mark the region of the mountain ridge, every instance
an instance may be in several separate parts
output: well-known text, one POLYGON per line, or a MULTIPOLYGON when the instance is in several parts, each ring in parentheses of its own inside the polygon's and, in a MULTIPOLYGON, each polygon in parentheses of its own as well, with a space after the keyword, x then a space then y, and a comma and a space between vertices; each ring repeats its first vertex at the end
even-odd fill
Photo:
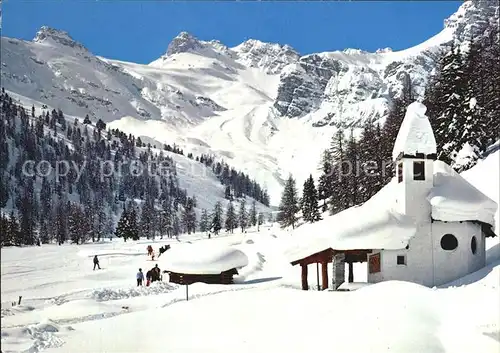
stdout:
POLYGON ((301 55, 290 46, 263 42, 252 39, 231 48, 216 40, 203 41, 186 32, 181 32, 169 45, 165 54, 147 65, 124 62, 95 56, 63 31, 52 33, 48 27, 43 32, 41 43, 23 41, 2 37, 2 85, 8 90, 61 109, 71 115, 80 116, 88 114, 94 119, 101 118, 127 132, 141 131, 143 135, 159 140, 175 141, 187 151, 231 156, 229 163, 253 176, 270 189, 276 189, 273 199, 276 204, 283 180, 290 171, 301 181, 316 169, 321 150, 325 147, 336 128, 361 126, 365 120, 383 122, 391 107, 393 98, 400 95, 405 84, 411 83, 417 98, 422 98, 428 80, 436 66, 436 57, 451 44, 466 45, 467 40, 483 33, 489 22, 498 17, 498 6, 488 1, 465 1, 457 12, 444 21, 444 30, 420 44, 402 51, 380 50, 373 53, 352 49, 301 55), (155 130, 147 127, 148 121, 157 121, 155 130), (290 141, 299 139, 303 146, 290 145, 290 141))

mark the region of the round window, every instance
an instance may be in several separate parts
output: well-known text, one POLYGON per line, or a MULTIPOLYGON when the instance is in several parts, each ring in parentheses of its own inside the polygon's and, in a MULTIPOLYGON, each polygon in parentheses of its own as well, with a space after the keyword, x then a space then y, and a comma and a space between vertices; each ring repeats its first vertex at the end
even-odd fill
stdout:
POLYGON ((456 249, 458 246, 458 241, 456 237, 454 235, 450 234, 445 234, 441 239, 441 245, 442 249, 450 251, 456 249))
POLYGON ((475 236, 473 236, 471 240, 471 250, 473 254, 476 254, 477 250, 477 241, 475 236))

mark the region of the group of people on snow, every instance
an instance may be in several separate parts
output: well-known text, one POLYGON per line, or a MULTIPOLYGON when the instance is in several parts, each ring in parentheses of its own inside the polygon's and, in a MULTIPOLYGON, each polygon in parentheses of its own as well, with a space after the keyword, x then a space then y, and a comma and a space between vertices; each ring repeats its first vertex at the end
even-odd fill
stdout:
MULTIPOLYGON (((146 286, 148 286, 153 282, 162 280, 161 271, 157 263, 153 268, 146 273, 146 286)), ((137 282, 137 286, 141 286, 143 285, 144 277, 144 273, 142 272, 142 268, 139 268, 139 271, 136 276, 137 282)))
MULTIPOLYGON (((146 281, 146 286, 148 286, 153 282, 162 280, 162 277, 160 269, 157 263, 153 268, 148 271, 147 272, 145 277, 141 267, 136 275, 137 286, 142 286, 145 279, 146 281)), ((170 244, 159 247, 159 257, 165 252, 171 248, 170 244)), ((152 256, 152 260, 154 261, 155 253, 152 246, 149 245, 147 246, 148 256, 152 256)), ((101 269, 99 264, 99 260, 96 254, 93 259, 93 266, 94 264, 93 270, 97 269, 95 268, 101 269)))

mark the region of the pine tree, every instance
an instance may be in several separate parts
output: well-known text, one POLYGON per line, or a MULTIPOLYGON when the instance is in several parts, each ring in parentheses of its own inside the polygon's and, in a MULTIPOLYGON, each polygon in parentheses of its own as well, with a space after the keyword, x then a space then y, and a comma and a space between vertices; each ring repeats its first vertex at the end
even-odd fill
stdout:
POLYGON ((348 199, 348 203, 346 206, 346 208, 359 204, 359 151, 357 142, 354 137, 353 129, 351 129, 350 135, 349 139, 347 143, 345 156, 348 167, 347 173, 341 176, 346 179, 347 193, 346 198, 348 199))
POLYGON ((217 235, 222 228, 222 205, 219 200, 215 205, 214 208, 212 215, 211 229, 212 229, 215 235, 217 235))
POLYGON ((256 201, 254 200, 253 199, 250 211, 250 225, 252 226, 256 226, 258 221, 257 216, 256 201))
POLYGON ((435 91, 436 97, 434 98, 435 102, 436 114, 435 118, 431 120, 438 147, 438 158, 443 160, 448 163, 452 161, 461 147, 460 144, 461 127, 464 122, 463 114, 466 107, 465 103, 467 92, 467 85, 465 79, 465 67, 460 49, 452 47, 449 53, 443 56, 440 65, 439 75, 436 84, 440 89, 435 91))
POLYGON ((102 195, 98 193, 95 195, 93 211, 94 215, 94 225, 93 223, 94 230, 94 234, 96 234, 96 241, 100 241, 101 238, 104 233, 106 228, 106 224, 107 220, 104 205, 104 201, 102 195))
POLYGON ((248 213, 246 209, 246 200, 244 197, 240 202, 240 207, 238 215, 238 222, 242 233, 244 232, 248 225, 248 213))
POLYGON ((150 197, 147 197, 145 202, 142 207, 141 215, 140 219, 139 228, 142 235, 149 239, 154 239, 154 229, 155 213, 153 201, 150 197))
POLYGON ((318 209, 318 197, 314 182, 312 175, 304 182, 303 191, 303 196, 301 202, 302 215, 305 222, 313 223, 321 219, 320 213, 318 209))
POLYGON ((264 222, 264 214, 261 212, 259 212, 258 217, 258 229, 256 230, 260 231, 260 227, 264 222))
POLYGON ((96 122, 96 127, 99 131, 99 132, 106 129, 106 124, 101 120, 103 119, 98 119, 97 124, 96 122))
POLYGON ((45 219, 40 222, 40 242, 43 244, 47 244, 51 242, 53 240, 51 234, 49 230, 49 220, 47 219, 45 219))
POLYGON ((318 200, 322 201, 322 210, 324 213, 327 209, 327 199, 332 196, 333 187, 334 183, 332 179, 333 173, 332 158, 328 150, 325 150, 323 153, 321 163, 321 169, 322 173, 319 178, 318 187, 318 200))
POLYGON ((115 231, 115 229, 113 213, 110 208, 108 211, 106 225, 106 234, 108 235, 110 242, 112 239, 112 237, 115 231))
MULTIPOLYGON (((393 99, 391 108, 382 128, 381 144, 382 152, 386 160, 392 160, 392 153, 395 142, 400 128, 405 115, 405 102, 401 97, 393 99)), ((394 168, 392 164, 388 163, 384 163, 382 173, 384 177, 384 184, 388 183, 394 175, 394 168)))
POLYGON ((229 200, 233 200, 232 199, 231 189, 229 185, 228 184, 225 188, 225 199, 229 200))
POLYGON ((52 192, 49 181, 48 181, 46 177, 42 177, 42 183, 40 191, 40 217, 40 221, 47 220, 49 219, 52 206, 52 192))
POLYGON ((71 203, 69 208, 68 217, 68 234, 69 238, 73 243, 77 244, 81 244, 85 240, 81 231, 81 226, 84 221, 85 217, 84 213, 80 206, 76 204, 71 203))
POLYGON ((169 199, 165 199, 162 203, 162 209, 160 212, 159 216, 160 230, 160 235, 162 239, 165 232, 170 239, 172 235, 173 222, 172 215, 171 201, 169 199))
POLYGON ((188 234, 190 234, 196 230, 196 215, 193 204, 193 199, 188 197, 186 205, 182 214, 182 224, 185 230, 188 234))
POLYGON ((291 174, 286 181, 279 208, 278 220, 283 228, 291 225, 293 229, 297 221, 297 217, 296 213, 299 211, 298 202, 297 189, 296 191, 295 181, 291 174))
POLYGON ((172 215, 172 235, 176 237, 180 234, 181 230, 181 227, 179 217, 177 213, 175 211, 172 215))
POLYGON ((13 211, 12 210, 9 217, 7 220, 6 218, 8 227, 6 232, 7 236, 6 243, 5 245, 21 245, 22 243, 19 224, 16 217, 15 216, 13 211))
POLYGON ((1 170, 0 173, 0 208, 4 208, 6 206, 9 199, 9 194, 7 182, 8 179, 3 176, 3 172, 1 170))
POLYGON ((129 223, 127 210, 124 208, 115 230, 115 236, 119 238, 123 238, 125 242, 126 242, 129 237, 128 224, 129 223))
POLYGON ((238 225, 237 219, 233 203, 231 200, 228 204, 226 212, 225 222, 226 232, 234 233, 233 232, 233 231, 238 225))
POLYGON ((128 219, 128 225, 127 223, 128 228, 129 236, 132 240, 139 240, 140 238, 139 228, 137 222, 137 212, 134 204, 130 208, 127 219, 128 219))
POLYGON ((6 217, 0 209, 0 245, 1 247, 13 245, 12 242, 11 235, 8 230, 8 226, 9 222, 8 218, 6 217))
POLYGON ((330 213, 334 214, 349 207, 348 182, 349 167, 350 167, 346 152, 346 143, 343 130, 339 128, 334 135, 331 142, 329 153, 332 159, 332 169, 329 184, 330 182, 330 192, 332 196, 329 201, 330 213))
POLYGON ((17 205, 20 215, 20 233, 22 237, 20 244, 33 245, 36 243, 36 221, 37 217, 36 210, 36 196, 34 190, 34 182, 32 178, 26 178, 22 180, 21 188, 21 195, 17 205))
POLYGON ((200 219, 199 226, 201 232, 205 232, 209 230, 209 218, 208 213, 206 209, 203 209, 201 213, 200 219))

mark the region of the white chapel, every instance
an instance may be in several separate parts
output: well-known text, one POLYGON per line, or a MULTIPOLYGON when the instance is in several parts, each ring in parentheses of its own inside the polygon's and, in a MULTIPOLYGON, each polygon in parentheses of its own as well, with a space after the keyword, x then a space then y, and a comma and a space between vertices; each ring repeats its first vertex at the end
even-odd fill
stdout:
POLYGON ((348 282, 353 282, 352 262, 367 262, 367 279, 370 284, 390 280, 408 281, 431 287, 447 283, 476 271, 485 266, 485 238, 494 236, 494 217, 498 204, 478 190, 446 164, 436 159, 436 141, 423 104, 416 102, 409 106, 397 137, 393 152, 396 175, 391 182, 361 206, 353 207, 325 220, 299 227, 286 253, 292 265, 301 264, 303 289, 307 288, 307 264, 322 263, 323 289, 328 285, 326 265, 332 261, 334 267, 332 283, 334 291, 345 281, 343 270, 345 263, 349 264, 348 282))

